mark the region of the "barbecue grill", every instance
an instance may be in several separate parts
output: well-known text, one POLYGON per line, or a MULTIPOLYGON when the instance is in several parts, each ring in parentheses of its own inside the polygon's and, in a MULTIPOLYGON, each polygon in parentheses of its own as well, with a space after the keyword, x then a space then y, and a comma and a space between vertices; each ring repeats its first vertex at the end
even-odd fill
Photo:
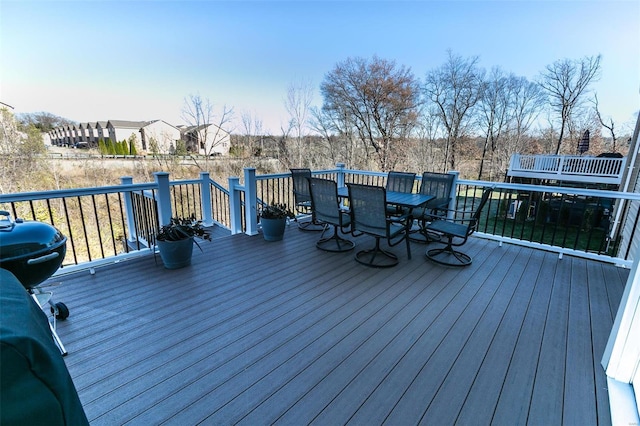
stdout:
POLYGON ((8 270, 18 279, 40 307, 48 303, 53 317, 53 323, 49 322, 52 334, 62 354, 66 355, 66 351, 56 332, 56 320, 64 320, 69 316, 69 310, 63 302, 54 302, 52 298, 52 292, 45 291, 38 286, 56 272, 61 265, 65 256, 67 238, 56 228, 46 223, 35 221, 25 221, 18 218, 12 220, 9 212, 0 210, 0 268, 8 270))

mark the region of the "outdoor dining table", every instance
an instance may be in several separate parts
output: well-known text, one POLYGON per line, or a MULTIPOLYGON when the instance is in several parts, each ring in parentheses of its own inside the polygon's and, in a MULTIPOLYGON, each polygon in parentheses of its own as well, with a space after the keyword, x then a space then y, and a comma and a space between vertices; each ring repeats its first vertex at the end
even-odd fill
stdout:
MULTIPOLYGON (((404 193, 402 192, 386 191, 386 200, 387 204, 390 204, 411 209, 418 208, 423 206, 435 196, 416 193, 404 193)), ((344 186, 345 187, 338 187, 338 196, 342 198, 348 198, 348 187, 344 186)))

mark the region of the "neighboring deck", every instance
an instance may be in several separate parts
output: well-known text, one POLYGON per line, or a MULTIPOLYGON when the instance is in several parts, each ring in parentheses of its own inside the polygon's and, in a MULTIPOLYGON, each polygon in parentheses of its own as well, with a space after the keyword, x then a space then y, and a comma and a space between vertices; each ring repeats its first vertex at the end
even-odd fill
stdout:
POLYGON ((512 154, 507 176, 534 179, 571 182, 576 182, 592 184, 621 185, 625 169, 626 157, 615 158, 607 157, 572 156, 556 155, 532 155, 512 154))
MULTIPOLYGON (((589 425, 610 423, 606 378, 599 363, 629 271, 605 264, 520 247, 474 238, 464 247, 475 259, 471 266, 463 269, 445 268, 424 259, 424 245, 413 244, 413 260, 406 260, 403 244, 391 249, 402 256, 400 266, 385 270, 369 269, 353 261, 353 252, 342 254, 321 252, 314 247, 319 234, 300 231, 290 225, 282 242, 268 243, 259 236, 234 235, 202 244, 205 253, 194 250, 194 265, 181 270, 167 271, 150 256, 97 269, 94 276, 87 272, 58 277, 54 297, 68 305, 72 315, 58 326, 59 333, 69 352, 65 359, 92 425, 137 424, 271 424, 421 424, 589 425)), ((357 249, 370 245, 372 239, 356 238, 357 249)))

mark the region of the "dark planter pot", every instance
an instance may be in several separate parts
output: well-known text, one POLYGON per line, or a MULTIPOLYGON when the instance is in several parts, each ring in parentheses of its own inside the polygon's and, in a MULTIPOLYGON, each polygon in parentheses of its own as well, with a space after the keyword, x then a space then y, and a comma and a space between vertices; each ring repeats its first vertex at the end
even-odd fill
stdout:
POLYGON ((263 236, 266 241, 279 241, 283 239, 285 228, 286 222, 286 218, 280 219, 275 219, 261 218, 260 223, 262 224, 262 228, 263 236))
POLYGON ((159 252, 165 268, 170 269, 178 269, 190 265, 191 263, 193 248, 193 237, 187 239, 178 241, 157 241, 159 252))

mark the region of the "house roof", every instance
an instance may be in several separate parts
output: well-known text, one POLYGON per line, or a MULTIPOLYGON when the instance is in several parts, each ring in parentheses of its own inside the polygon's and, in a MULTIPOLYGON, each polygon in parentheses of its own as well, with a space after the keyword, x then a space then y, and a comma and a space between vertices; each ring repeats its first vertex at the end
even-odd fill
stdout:
POLYGON ((178 127, 175 126, 163 120, 158 119, 154 120, 153 120, 145 122, 144 126, 141 127, 145 127, 158 122, 161 122, 178 130, 178 127))
POLYGON ((116 120, 108 120, 107 125, 111 124, 111 126, 119 128, 134 128, 138 129, 145 126, 148 122, 142 121, 136 121, 116 120))
POLYGON ((207 124, 205 124, 189 126, 181 126, 179 127, 182 132, 186 133, 195 131, 199 131, 209 127, 214 126, 226 133, 230 133, 215 124, 211 123, 207 124))

